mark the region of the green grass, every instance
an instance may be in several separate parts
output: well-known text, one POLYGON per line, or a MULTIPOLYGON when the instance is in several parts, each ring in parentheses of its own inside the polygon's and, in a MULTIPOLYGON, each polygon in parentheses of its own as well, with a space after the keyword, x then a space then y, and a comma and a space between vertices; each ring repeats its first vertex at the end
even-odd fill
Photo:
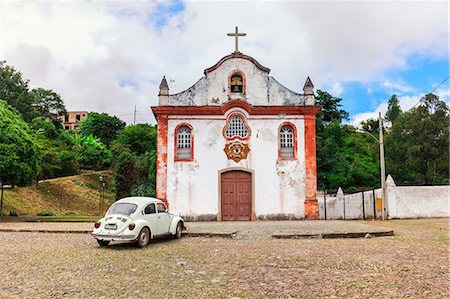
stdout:
POLYGON ((42 217, 44 218, 38 218, 30 220, 28 221, 31 222, 95 222, 99 220, 101 218, 99 217, 50 217, 46 218, 42 217))

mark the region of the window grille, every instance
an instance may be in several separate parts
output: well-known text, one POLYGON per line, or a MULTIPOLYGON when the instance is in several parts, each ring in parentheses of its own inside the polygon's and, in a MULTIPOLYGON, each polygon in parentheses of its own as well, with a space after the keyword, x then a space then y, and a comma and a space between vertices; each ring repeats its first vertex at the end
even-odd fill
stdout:
POLYGON ((191 146, 191 131, 189 127, 185 126, 181 126, 177 131, 177 159, 191 159, 192 157, 191 146))
POLYGON ((240 116, 236 115, 233 115, 231 119, 229 124, 225 132, 226 137, 231 138, 237 136, 242 138, 246 138, 248 135, 248 131, 245 125, 243 120, 240 116))
POLYGON ((293 130, 292 126, 288 125, 284 125, 280 130, 280 154, 281 158, 294 158, 294 137, 293 130))

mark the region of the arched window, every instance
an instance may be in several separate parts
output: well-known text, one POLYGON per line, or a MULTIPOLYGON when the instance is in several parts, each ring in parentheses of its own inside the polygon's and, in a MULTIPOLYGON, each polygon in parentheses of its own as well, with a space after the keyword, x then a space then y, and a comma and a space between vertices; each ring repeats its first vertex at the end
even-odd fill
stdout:
POLYGON ((191 160, 192 158, 192 139, 191 128, 185 125, 182 125, 177 129, 176 134, 176 160, 191 160))
POLYGON ((241 116, 240 116, 236 114, 231 117, 231 118, 227 127, 225 131, 225 136, 228 138, 238 137, 242 138, 246 138, 248 135, 248 130, 241 116))
POLYGON ((243 79, 242 75, 238 73, 234 73, 231 77, 230 85, 230 89, 231 93, 243 93, 244 87, 243 79))
POLYGON ((293 127, 290 125, 283 125, 280 130, 279 134, 280 154, 280 158, 295 158, 294 147, 295 140, 294 131, 293 127))

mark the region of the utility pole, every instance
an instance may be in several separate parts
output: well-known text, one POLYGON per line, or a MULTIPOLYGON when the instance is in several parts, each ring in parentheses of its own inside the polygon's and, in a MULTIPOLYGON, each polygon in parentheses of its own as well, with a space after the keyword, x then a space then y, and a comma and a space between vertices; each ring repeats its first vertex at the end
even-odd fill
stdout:
POLYGON ((379 133, 380 155, 380 163, 381 177, 382 199, 382 219, 385 220, 387 219, 387 204, 386 194, 385 173, 385 162, 384 153, 383 132, 383 128, 382 121, 381 112, 379 112, 379 133))
POLYGON ((4 186, 3 181, 0 181, 1 188, 0 203, 0 216, 3 216, 3 194, 4 186))
POLYGON ((137 113, 136 109, 136 105, 135 104, 134 115, 134 120, 133 125, 137 124, 136 123, 136 111, 137 113))

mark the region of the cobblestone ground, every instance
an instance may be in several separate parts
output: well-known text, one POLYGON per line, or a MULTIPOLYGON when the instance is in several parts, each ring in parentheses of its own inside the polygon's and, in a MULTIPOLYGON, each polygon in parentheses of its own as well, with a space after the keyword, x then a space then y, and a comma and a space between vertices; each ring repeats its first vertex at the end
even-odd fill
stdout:
POLYGON ((90 235, 78 234, 14 233, 0 232, 0 298, 227 298, 231 297, 252 298, 270 297, 274 298, 361 297, 395 298, 400 297, 431 298, 446 298, 450 296, 449 277, 449 219, 430 219, 380 222, 364 222, 373 229, 393 229, 397 236, 365 239, 339 239, 283 240, 263 238, 240 238, 232 239, 210 238, 183 238, 179 240, 158 240, 143 250, 126 245, 115 245, 100 249, 90 235))

